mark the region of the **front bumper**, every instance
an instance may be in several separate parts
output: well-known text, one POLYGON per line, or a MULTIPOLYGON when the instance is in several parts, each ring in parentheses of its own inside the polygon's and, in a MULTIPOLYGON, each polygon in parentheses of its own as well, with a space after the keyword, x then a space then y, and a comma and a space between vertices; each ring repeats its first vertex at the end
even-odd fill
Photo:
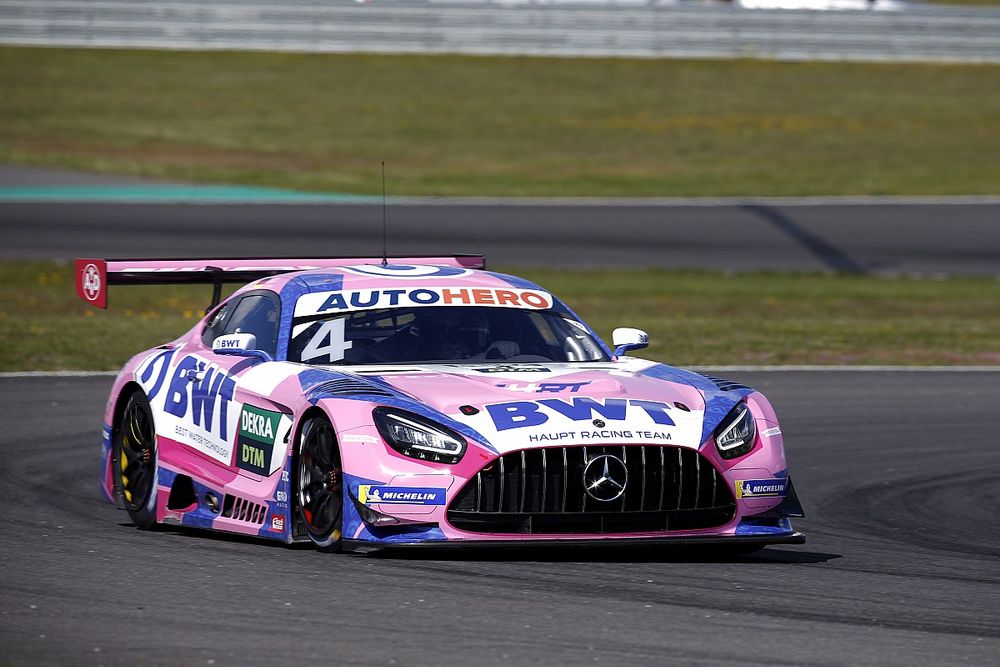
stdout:
POLYGON ((407 549, 479 549, 490 548, 521 549, 561 547, 615 548, 652 546, 686 548, 709 547, 761 547, 780 544, 805 544, 805 534, 798 532, 782 535, 752 536, 698 536, 676 537, 606 537, 598 539, 584 538, 566 538, 518 540, 435 540, 404 542, 381 543, 359 540, 343 540, 343 549, 348 552, 367 553, 398 548, 407 549))

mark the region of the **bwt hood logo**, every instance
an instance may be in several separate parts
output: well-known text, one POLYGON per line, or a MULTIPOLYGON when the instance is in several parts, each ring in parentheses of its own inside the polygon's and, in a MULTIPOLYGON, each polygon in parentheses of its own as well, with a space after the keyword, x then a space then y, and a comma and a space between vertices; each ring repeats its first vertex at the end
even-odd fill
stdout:
POLYGON ((666 403, 648 400, 609 398, 603 400, 586 397, 576 397, 570 400, 558 399, 544 399, 537 401, 518 401, 494 404, 485 406, 498 431, 529 427, 541 426, 553 418, 561 417, 576 422, 589 421, 597 417, 610 421, 624 421, 634 415, 642 419, 643 415, 654 424, 665 426, 672 426, 676 423, 667 413, 671 408, 666 403))

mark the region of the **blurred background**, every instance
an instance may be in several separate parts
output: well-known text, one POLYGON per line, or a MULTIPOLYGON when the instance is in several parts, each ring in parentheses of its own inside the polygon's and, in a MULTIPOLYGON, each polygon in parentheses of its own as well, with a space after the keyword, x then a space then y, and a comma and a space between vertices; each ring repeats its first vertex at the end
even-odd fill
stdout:
POLYGON ((297 0, 278 4, 256 0, 4 0, 0 7, 0 209, 4 338, 17 341, 0 352, 0 369, 115 368, 128 354, 189 328, 208 301, 202 290, 120 290, 99 319, 74 300, 66 260, 78 257, 321 255, 368 255, 381 251, 381 161, 386 165, 389 253, 484 252, 493 268, 517 271, 560 293, 606 336, 619 324, 650 330, 653 357, 679 364, 994 364, 1000 360, 994 299, 1000 236, 1000 12, 995 1, 912 3, 897 0, 573 1, 297 0), (124 335, 130 345, 101 352, 79 340, 124 335))

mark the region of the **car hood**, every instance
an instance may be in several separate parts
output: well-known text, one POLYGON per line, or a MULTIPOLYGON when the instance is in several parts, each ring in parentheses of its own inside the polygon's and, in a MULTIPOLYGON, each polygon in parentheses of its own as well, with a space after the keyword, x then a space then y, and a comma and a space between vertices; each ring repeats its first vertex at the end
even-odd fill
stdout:
POLYGON ((356 368, 351 370, 401 394, 399 407, 417 409, 502 452, 531 447, 560 445, 657 444, 697 448, 737 401, 751 390, 721 392, 717 385, 700 375, 643 360, 621 360, 607 363, 434 365, 402 368, 356 368))

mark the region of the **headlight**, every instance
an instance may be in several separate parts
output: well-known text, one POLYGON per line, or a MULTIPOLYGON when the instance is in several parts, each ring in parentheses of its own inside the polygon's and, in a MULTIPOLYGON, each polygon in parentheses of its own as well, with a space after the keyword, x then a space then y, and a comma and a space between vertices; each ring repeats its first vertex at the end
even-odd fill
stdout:
POLYGON ((387 444, 400 453, 413 458, 430 461, 451 464, 457 463, 462 457, 466 449, 466 442, 461 435, 441 425, 413 413, 396 408, 378 407, 373 412, 374 422, 380 434, 387 444))
POLYGON ((753 448, 756 437, 756 426, 753 416, 746 403, 740 403, 726 416, 715 430, 714 439, 720 455, 725 459, 734 459, 747 453, 753 448))

